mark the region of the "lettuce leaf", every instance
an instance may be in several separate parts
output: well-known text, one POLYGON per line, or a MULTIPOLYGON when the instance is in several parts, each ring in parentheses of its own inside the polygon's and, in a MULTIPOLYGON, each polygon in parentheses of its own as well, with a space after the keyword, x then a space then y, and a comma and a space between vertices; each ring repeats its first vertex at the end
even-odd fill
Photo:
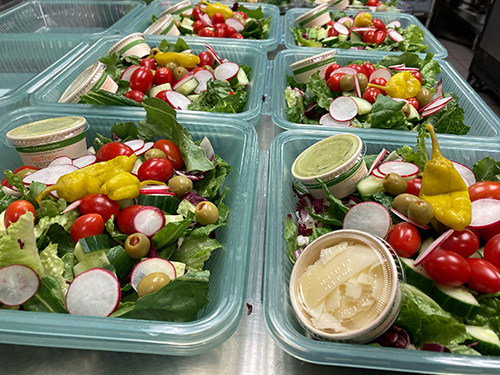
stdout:
POLYGON ((60 289, 60 285, 58 281, 51 277, 44 277, 40 279, 40 285, 36 294, 29 300, 24 303, 23 307, 25 310, 37 312, 60 313, 67 313, 63 300, 58 296, 58 292, 60 289))
POLYGON ((480 303, 481 307, 479 312, 473 320, 466 320, 466 324, 474 325, 479 326, 483 326, 492 330, 500 337, 500 292, 495 294, 484 294, 478 297, 478 302, 480 303))
POLYGON ((429 136, 425 129, 422 125, 419 129, 417 136, 417 147, 416 151, 410 146, 406 145, 401 148, 397 149, 397 153, 403 158, 405 162, 409 162, 415 164, 423 171, 424 167, 428 160, 428 156, 425 141, 429 136))
POLYGON ((296 225, 295 225, 290 217, 286 217, 285 222, 285 235, 286 245, 288 257, 293 264, 297 261, 296 260, 294 255, 296 251, 297 251, 299 247, 297 241, 298 230, 296 225))
POLYGON ((500 182, 500 163, 491 157, 486 157, 476 162, 473 166, 473 172, 475 176, 477 181, 493 181, 500 182))
POLYGON ((374 128, 393 129, 398 130, 408 130, 406 117, 401 110, 404 105, 404 102, 400 102, 393 100, 390 96, 379 95, 372 107, 371 120, 371 127, 374 128))
POLYGON ((219 191, 223 182, 232 169, 229 164, 217 155, 215 155, 214 164, 217 167, 205 174, 204 178, 194 183, 193 187, 195 191, 201 195, 209 200, 212 200, 218 196, 220 192, 219 191))
POLYGON ((56 292, 57 296, 63 300, 65 299, 66 293, 69 285, 67 284, 66 279, 63 275, 65 271, 65 266, 64 262, 60 259, 58 255, 57 244, 49 244, 40 254, 40 260, 44 270, 44 274, 53 278, 58 281, 59 287, 56 292))
POLYGON ((322 47, 322 43, 312 40, 305 39, 302 35, 306 30, 307 29, 303 29, 291 27, 290 29, 291 29, 293 36, 297 45, 307 47, 322 47))
POLYGON ((311 76, 310 80, 307 84, 307 88, 311 90, 316 96, 316 101, 319 106, 324 109, 328 110, 333 98, 332 92, 330 90, 325 79, 319 76, 319 71, 317 71, 311 76))
POLYGON ((190 49, 188 45, 182 38, 178 38, 176 42, 177 43, 172 43, 164 39, 159 43, 158 49, 163 52, 181 52, 190 49))
POLYGON ((447 97, 451 96, 454 98, 446 104, 445 107, 436 113, 426 118, 426 124, 429 123, 434 126, 436 133, 462 135, 466 135, 471 128, 464 124, 464 110, 458 105, 458 99, 454 93, 444 93, 442 97, 447 97))
POLYGON ((77 210, 73 210, 60 215, 53 217, 46 216, 41 218, 38 222, 36 226, 34 227, 34 231, 36 238, 40 238, 44 233, 46 233, 53 224, 59 224, 68 232, 70 231, 71 227, 76 219, 78 218, 79 214, 77 210))
POLYGON ((204 262, 208 259, 213 251, 221 247, 221 245, 217 240, 209 238, 208 236, 200 237, 195 237, 189 236, 184 238, 179 250, 175 251, 170 258, 170 260, 181 262, 186 264, 186 269, 202 270, 204 262))

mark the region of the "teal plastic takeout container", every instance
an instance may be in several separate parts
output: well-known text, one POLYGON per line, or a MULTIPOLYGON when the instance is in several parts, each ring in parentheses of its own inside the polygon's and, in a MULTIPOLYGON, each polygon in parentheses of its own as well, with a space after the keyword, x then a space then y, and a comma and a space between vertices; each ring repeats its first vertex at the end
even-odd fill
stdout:
MULTIPOLYGON (((267 72, 267 57, 261 48, 247 45, 231 46, 216 40, 210 43, 221 58, 225 58, 240 65, 245 64, 252 68, 249 79, 250 83, 249 94, 247 98, 247 104, 244 111, 240 113, 217 113, 227 120, 237 119, 250 122, 255 125, 259 122, 260 118, 267 72)), ((85 104, 74 104, 58 103, 59 98, 79 74, 106 54, 114 44, 122 39, 126 35, 117 35, 103 38, 81 53, 77 59, 60 72, 54 79, 37 89, 30 101, 34 105, 78 108, 82 107, 104 108, 100 106, 85 104)), ((158 45, 164 39, 174 43, 177 41, 178 37, 146 36, 147 43, 151 46, 158 45)), ((205 42, 194 40, 188 40, 187 42, 192 51, 197 54, 205 50, 205 42)), ((211 116, 217 112, 188 111, 180 111, 182 112, 204 116, 211 116)), ((122 111, 134 110, 135 107, 120 106, 114 108, 122 111)), ((106 106, 107 109, 114 106, 106 106)))
MULTIPOLYGON (((306 337, 306 332, 296 316, 291 303, 289 292, 290 277, 293 266, 288 258, 285 239, 285 219, 288 213, 294 217, 298 200, 292 190, 293 177, 291 171, 292 164, 299 154, 313 144, 327 137, 341 132, 328 132, 293 130, 279 134, 274 140, 270 149, 269 163, 268 196, 267 207, 273 207, 268 213, 266 228, 265 261, 263 298, 264 318, 268 331, 277 344, 289 354, 303 361, 319 364, 370 369, 390 372, 394 371, 429 374, 497 374, 500 367, 500 357, 484 356, 476 356, 390 348, 375 346, 338 343, 312 340, 306 337)), ((498 142, 477 142, 465 140, 442 139, 438 136, 441 150, 445 157, 471 167, 477 161, 488 156, 500 161, 500 148, 498 142)), ((377 154, 384 148, 390 151, 395 150, 406 144, 416 147, 416 139, 409 141, 403 141, 395 137, 387 137, 371 134, 364 134, 360 135, 367 148, 367 154, 377 154)), ((432 147, 428 139, 427 148, 429 155, 432 147)))
MULTIPOLYGON (((448 51, 428 29, 414 16, 409 14, 399 13, 373 12, 371 17, 379 19, 385 23, 397 20, 401 22, 401 27, 406 28, 413 24, 421 28, 424 33, 424 38, 423 43, 429 46, 426 52, 434 54, 434 57, 443 59, 448 56, 448 51)), ((292 33, 289 27, 297 27, 295 20, 298 17, 311 10, 309 9, 298 8, 288 10, 284 17, 284 44, 289 49, 305 49, 319 51, 328 49, 324 48, 318 48, 297 46, 292 33)), ((360 56, 364 56, 368 52, 372 55, 381 57, 390 54, 400 54, 401 52, 369 50, 357 50, 357 52, 360 56)), ((357 15, 358 11, 345 10, 346 16, 352 16, 357 15)), ((336 11, 330 11, 334 13, 336 11)))
POLYGON ((10 35, 5 38, 0 37, 0 115, 19 107, 29 105, 29 96, 34 90, 45 82, 59 70, 76 57, 89 45, 83 38, 76 35, 68 35, 55 39, 47 35, 31 34, 22 34, 20 35, 10 35))
MULTIPOLYGON (((191 36, 182 36, 189 44, 191 40, 204 41, 210 43, 214 40, 220 40, 224 41, 229 45, 235 46, 244 45, 254 45, 262 47, 267 52, 276 49, 281 38, 280 15, 279 7, 270 4, 258 3, 247 3, 239 2, 239 4, 251 9, 256 9, 261 8, 265 18, 272 17, 271 27, 267 38, 262 40, 248 39, 243 40, 228 38, 218 38, 191 36)), ((135 32, 143 32, 150 26, 153 15, 160 18, 161 13, 167 9, 179 3, 179 1, 173 1, 157 0, 152 3, 128 25, 123 29, 123 33, 127 34, 135 32)), ((219 2, 232 8, 235 3, 227 2, 219 2)), ((191 0, 192 7, 196 6, 201 1, 191 0)))
POLYGON ((23 2, 0 13, 0 34, 9 33, 74 34, 92 37, 100 37, 107 33, 115 34, 127 24, 131 22, 143 9, 146 5, 141 1, 108 1, 94 0, 90 1, 80 0, 38 0, 23 2))
MULTIPOLYGON (((460 75, 451 64, 446 61, 437 59, 442 70, 437 76, 437 80, 442 79, 443 92, 453 92, 458 96, 460 107, 464 109, 464 123, 471 128, 466 136, 458 136, 462 139, 474 137, 480 139, 500 136, 500 120, 477 93, 460 75)), ((284 129, 323 130, 335 129, 323 125, 300 124, 289 122, 285 112, 286 104, 284 96, 284 91, 287 86, 286 77, 294 75, 289 65, 295 62, 316 55, 318 51, 294 50, 286 50, 278 53, 274 63, 273 71, 272 116, 273 122, 284 129)), ((368 52, 361 55, 354 51, 338 50, 336 56, 336 62, 342 66, 348 65, 351 61, 364 60, 374 63, 379 62, 382 57, 368 52)), ((367 134, 379 134, 390 137, 415 137, 412 132, 384 129, 350 128, 343 128, 347 132, 354 133, 360 136, 367 134)), ((453 135, 439 134, 440 138, 453 138, 457 136, 453 135)))
MULTIPOLYGON (((12 344, 142 353, 177 355, 195 355, 211 350, 229 338, 238 325, 244 304, 251 247, 251 229, 253 225, 258 157, 257 135, 254 127, 247 123, 237 120, 229 122, 221 118, 179 114, 177 119, 191 134, 195 141, 208 137, 216 153, 226 161, 232 168, 222 187, 228 189, 224 202, 229 208, 228 225, 215 230, 216 237, 223 247, 215 250, 204 266, 210 271, 208 305, 199 313, 196 321, 184 323, 112 318, 106 318, 21 311, 0 310, 0 342, 12 344)), ((90 146, 97 132, 109 136, 109 129, 114 123, 145 120, 144 112, 118 111, 109 109, 101 110, 85 108, 51 108, 29 107, 14 111, 0 118, 0 133, 3 139, 9 130, 34 121, 61 116, 82 116, 87 120, 89 127, 86 134, 87 141, 90 146)), ((4 147, 0 170, 17 168, 22 161, 14 148, 4 147)))

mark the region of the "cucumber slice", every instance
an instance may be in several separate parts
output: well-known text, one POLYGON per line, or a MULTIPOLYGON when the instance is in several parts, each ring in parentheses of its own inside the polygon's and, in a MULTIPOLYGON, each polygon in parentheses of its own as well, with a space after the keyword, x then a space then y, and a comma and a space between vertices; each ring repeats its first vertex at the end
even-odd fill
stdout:
POLYGON ((248 85, 249 83, 248 77, 247 76, 243 69, 240 68, 238 71, 237 75, 232 79, 230 81, 231 87, 236 88, 243 85, 244 86, 248 85))
POLYGON ((356 96, 352 96, 352 98, 356 103, 358 106, 358 115, 364 115, 372 112, 372 104, 366 100, 362 98, 356 96))
MULTIPOLYGON (((83 258, 78 264, 73 267, 75 278, 79 274, 88 270, 95 268, 103 268, 112 270, 113 269, 106 255, 104 250, 100 250, 90 253, 86 254, 83 258)), ((76 255, 76 248, 75 253, 76 255)))
POLYGON ((199 97, 199 95, 189 95, 186 97, 190 100, 192 101, 190 102, 194 102, 198 101, 199 97))
POLYGON ((111 265, 113 266, 119 279, 122 280, 126 278, 129 275, 137 261, 129 257, 127 253, 123 247, 118 245, 106 251, 105 252, 106 256, 111 265))
POLYGON ((194 34, 194 30, 192 26, 184 25, 180 24, 178 30, 179 28, 179 32, 183 35, 190 35, 194 34))
POLYGON ((193 78, 181 86, 176 89, 175 91, 183 95, 187 95, 191 93, 197 87, 199 83, 195 78, 193 78))
POLYGON ((350 34, 350 40, 353 41, 362 41, 362 37, 359 33, 355 31, 351 31, 350 34))
POLYGON ((403 268, 405 272, 407 283, 412 285, 418 288, 424 293, 429 294, 434 287, 435 283, 425 270, 422 265, 416 266, 413 265, 414 261, 413 259, 400 257, 402 264, 403 268))
POLYGON ((322 40, 321 42, 328 47, 331 47, 339 42, 339 37, 333 36, 335 37, 330 37, 322 40))
POLYGON ((340 33, 338 37, 340 42, 342 42, 347 41, 347 40, 349 36, 350 35, 341 34, 340 33))
POLYGON ((484 246, 479 248, 478 249, 475 253, 470 256, 470 258, 476 258, 483 259, 484 257, 484 246))
POLYGON ((475 342, 479 341, 479 343, 474 346, 474 350, 478 351, 483 355, 500 356, 500 340, 496 333, 492 330, 488 328, 483 327, 473 326, 466 325, 465 327, 468 334, 474 338, 471 342, 475 342))
POLYGON ((148 92, 148 96, 151 97, 156 97, 157 94, 162 91, 167 90, 172 90, 172 87, 169 82, 164 84, 152 87, 148 92))
POLYGON ((194 24, 194 21, 189 18, 185 17, 181 22, 181 25, 187 26, 191 26, 191 28, 194 24))
POLYGON ((434 299, 443 309, 457 316, 469 319, 474 319, 474 318, 480 310, 480 305, 474 296, 464 287, 451 287, 436 283, 429 296, 434 299))
POLYGON ((418 254, 420 254, 426 250, 435 240, 435 239, 431 237, 428 237, 422 241, 420 247, 418 251, 418 254))
POLYGON ((172 196, 148 195, 139 195, 138 202, 139 205, 148 206, 152 206, 156 207, 169 214, 175 214, 180 202, 179 198, 172 196))
MULTIPOLYGON (((110 248, 109 237, 105 234, 96 235, 79 239, 78 244, 85 255, 95 251, 106 250, 110 248)), ((75 249, 75 255, 80 262, 79 254, 76 254, 76 246, 75 249)))
POLYGON ((365 195, 370 195, 379 192, 384 191, 383 183, 383 179, 371 175, 364 178, 357 183, 356 187, 358 191, 362 196, 365 195))
POLYGON ((407 120, 410 122, 419 122, 422 118, 422 117, 415 108, 411 105, 409 105, 410 111, 409 116, 408 114, 407 120))

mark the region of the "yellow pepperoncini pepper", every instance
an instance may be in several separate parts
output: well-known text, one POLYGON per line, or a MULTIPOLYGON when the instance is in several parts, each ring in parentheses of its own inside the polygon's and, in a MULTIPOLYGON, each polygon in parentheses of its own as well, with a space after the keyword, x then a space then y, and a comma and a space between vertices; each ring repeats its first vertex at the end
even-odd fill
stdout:
POLYGON ((355 17, 354 24, 355 27, 366 27, 371 26, 373 25, 372 20, 372 16, 370 13, 366 12, 364 12, 355 17))
POLYGON ((412 98, 416 96, 421 87, 420 81, 413 76, 410 72, 406 71, 395 74, 387 82, 385 86, 382 86, 370 83, 367 85, 370 87, 374 87, 380 89, 384 91, 392 98, 399 98, 403 99, 412 98))
POLYGON ((134 176, 129 173, 133 168, 137 156, 133 154, 129 156, 121 155, 108 161, 96 163, 59 177, 56 184, 46 187, 37 197, 37 202, 40 203, 44 196, 50 192, 56 190, 59 197, 71 202, 80 199, 89 194, 99 193, 108 182, 112 183, 105 189, 111 193, 117 190, 115 181, 127 182, 126 190, 121 190, 115 194, 118 198, 109 198, 117 200, 128 198, 134 198, 138 196, 140 187, 150 184, 165 184, 161 182, 148 180, 141 182, 134 176), (132 186, 132 179, 125 180, 125 174, 133 177, 136 186, 132 186))
POLYGON ((193 68, 197 66, 200 62, 200 58, 192 53, 180 52, 182 53, 170 52, 158 52, 154 57, 155 61, 161 66, 166 66, 166 64, 170 62, 174 62, 185 68, 193 68))
POLYGON ((199 2, 207 5, 203 12, 207 14, 212 18, 212 17, 215 13, 219 13, 223 15, 224 19, 226 19, 233 16, 233 10, 229 7, 226 5, 217 2, 212 4, 204 0, 202 0, 199 2))
POLYGON ((126 199, 133 198, 137 197, 140 193, 140 183, 139 179, 135 176, 127 172, 123 172, 116 175, 108 180, 102 185, 100 189, 100 193, 107 195, 110 199, 115 200, 121 200, 126 199))
POLYGON ((457 231, 462 231, 470 224, 471 218, 471 209, 472 205, 469 195, 467 186, 462 178, 453 165, 451 161, 443 157, 439 148, 436 135, 433 126, 429 124, 426 127, 430 134, 432 141, 432 157, 425 165, 422 179, 422 183, 419 197, 427 201, 433 208, 434 216, 438 221, 451 228, 457 231))

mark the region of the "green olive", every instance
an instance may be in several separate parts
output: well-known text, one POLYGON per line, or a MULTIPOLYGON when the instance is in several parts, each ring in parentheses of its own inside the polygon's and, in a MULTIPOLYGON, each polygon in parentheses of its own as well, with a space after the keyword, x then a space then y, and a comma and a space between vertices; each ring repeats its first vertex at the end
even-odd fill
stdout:
POLYGON ((27 168, 20 170, 18 172, 14 173, 22 178, 26 177, 27 175, 31 174, 36 171, 36 169, 27 168))
POLYGON ((239 14, 234 14, 236 15, 231 16, 236 19, 245 26, 248 21, 249 20, 246 20, 243 16, 239 14))
POLYGON ((193 189, 193 182, 189 178, 182 176, 173 176, 168 182, 168 186, 172 192, 179 196, 181 196, 189 192, 193 189))
POLYGON ((432 94, 430 90, 426 88, 421 88, 418 92, 416 96, 418 102, 420 106, 421 107, 422 107, 428 104, 432 101, 432 94))
POLYGON ((209 71, 213 74, 214 73, 214 69, 209 65, 205 65, 201 68, 209 71))
POLYGON ((345 74, 340 80, 340 86, 343 91, 350 91, 354 89, 354 79, 353 75, 349 74, 345 74))
POLYGON ((169 69, 172 72, 181 65, 177 64, 179 63, 173 62, 169 62, 167 63, 166 63, 165 67, 169 69))
POLYGON ((149 253, 151 245, 150 241, 144 234, 140 233, 135 233, 130 235, 129 235, 125 241, 124 248, 130 258, 135 259, 139 259, 146 256, 149 253))
POLYGON ((378 5, 376 8, 376 12, 386 12, 387 10, 387 8, 385 4, 380 4, 382 5, 378 5))
POLYGON ((212 203, 208 201, 204 201, 199 203, 196 207, 195 212, 197 221, 201 224, 204 225, 212 224, 216 223, 219 217, 219 213, 217 207, 212 203))
POLYGON ((410 108, 408 103, 404 103, 406 104, 402 107, 401 111, 402 109, 402 111, 405 115, 407 118, 410 114, 410 108))
POLYGON ((404 193, 398 195, 394 198, 393 205, 394 209, 406 216, 407 214, 408 208, 410 204, 416 201, 420 200, 421 199, 417 196, 410 194, 404 193))
POLYGON ((344 21, 343 24, 346 28, 351 29, 353 26, 353 21, 350 19, 348 19, 344 21))
POLYGON ((153 47, 150 51, 150 55, 154 56, 155 55, 159 52, 161 51, 156 47, 153 47))
POLYGON ((365 90, 368 84, 368 79, 366 75, 362 73, 357 73, 356 76, 360 89, 361 90, 365 90))
POLYGON ((147 275, 138 283, 137 288, 137 292, 139 297, 153 293, 157 291, 170 282, 171 280, 169 276, 162 272, 154 272, 147 275))
POLYGON ((408 208, 407 215, 409 219, 419 224, 423 225, 427 225, 433 217, 433 210, 431 205, 427 201, 423 200, 417 200, 409 205, 408 208))
POLYGON ((165 153, 161 150, 156 148, 152 148, 147 151, 146 152, 144 155, 145 160, 146 160, 157 157, 160 158, 166 158, 166 157, 165 153))
POLYGON ((384 176, 383 182, 383 186, 386 191, 390 194, 396 196, 405 192, 407 188, 407 182, 399 175, 395 173, 388 173, 388 174, 384 176))
POLYGON ((176 68, 175 68, 173 72, 174 77, 177 81, 179 80, 187 74, 188 74, 188 70, 184 67, 180 66, 176 68))

